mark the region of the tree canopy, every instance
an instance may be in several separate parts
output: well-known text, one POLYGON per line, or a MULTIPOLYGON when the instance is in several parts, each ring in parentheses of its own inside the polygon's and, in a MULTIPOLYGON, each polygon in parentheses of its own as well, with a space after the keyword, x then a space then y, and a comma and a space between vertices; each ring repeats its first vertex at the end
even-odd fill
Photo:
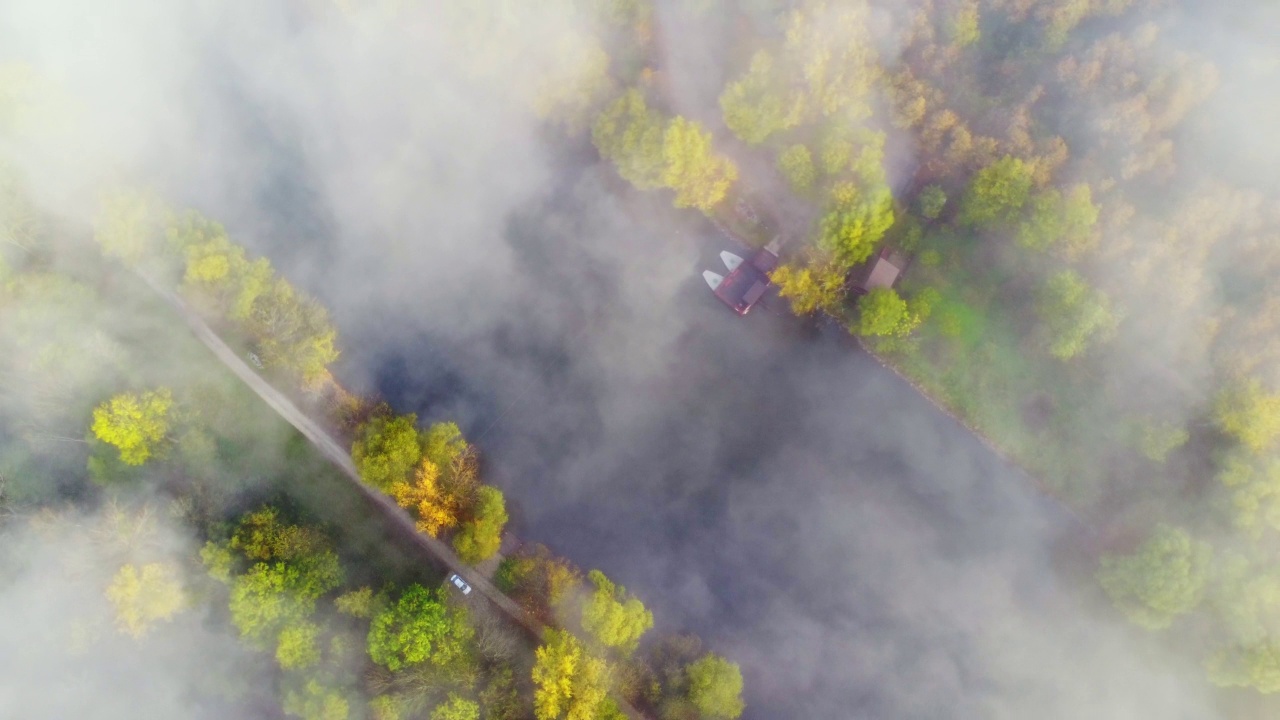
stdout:
POLYGON ((1033 168, 1021 159, 1010 156, 1005 156, 977 173, 961 198, 960 221, 969 225, 984 226, 1013 221, 1027 202, 1033 184, 1033 168))
POLYGON ((721 718, 725 720, 732 720, 740 716, 744 709, 744 704, 741 698, 743 687, 743 679, 738 665, 712 653, 707 654, 687 667, 686 672, 689 685, 689 698, 700 713, 706 718, 721 718))
POLYGON ((145 635, 154 623, 170 619, 186 605, 186 595, 176 569, 172 565, 161 563, 149 563, 140 567, 132 564, 123 565, 116 574, 106 590, 106 596, 115 609, 117 627, 122 631, 137 638, 145 635))
POLYGON ((629 595, 625 588, 616 585, 598 570, 592 570, 588 575, 588 580, 596 587, 583 608, 582 625, 592 637, 605 646, 629 653, 635 650, 641 637, 653 626, 653 617, 640 600, 629 595))
POLYGON ((1158 525, 1145 542, 1130 555, 1107 555, 1103 557, 1097 575, 1098 580, 1119 608, 1135 623, 1152 630, 1166 628, 1179 616, 1191 611, 1200 602, 1208 577, 1211 550, 1206 544, 1195 540, 1183 530, 1166 525, 1158 525))
POLYGON ((547 630, 543 644, 536 651, 532 677, 534 684, 534 709, 537 720, 591 720, 597 716, 602 705, 608 701, 608 691, 611 680, 611 670, 603 659, 590 655, 572 634, 563 630, 547 630))
POLYGON ((722 200, 737 177, 737 169, 731 160, 715 153, 710 132, 696 122, 677 116, 669 124, 663 139, 663 183, 676 191, 675 207, 693 207, 707 212, 722 200))
POLYGON ((372 486, 388 492, 394 484, 403 480, 419 461, 423 454, 414 414, 395 416, 379 413, 362 425, 352 448, 353 459, 363 479, 372 486))
POLYGON ((485 486, 478 489, 473 518, 464 524, 454 542, 454 547, 463 561, 472 564, 482 562, 497 553, 500 547, 502 533, 508 519, 504 497, 501 491, 493 487, 485 486))
POLYGON ((157 448, 166 439, 170 426, 170 413, 174 405, 172 393, 166 388, 135 394, 128 393, 116 395, 93 410, 92 431, 97 438, 118 448, 121 461, 129 465, 142 465, 153 455, 157 448))
POLYGON ((368 637, 369 658, 392 671, 425 662, 442 669, 455 668, 469 660, 469 646, 474 632, 463 609, 447 607, 438 590, 429 590, 417 584, 408 587, 396 602, 389 605, 373 616, 368 637))

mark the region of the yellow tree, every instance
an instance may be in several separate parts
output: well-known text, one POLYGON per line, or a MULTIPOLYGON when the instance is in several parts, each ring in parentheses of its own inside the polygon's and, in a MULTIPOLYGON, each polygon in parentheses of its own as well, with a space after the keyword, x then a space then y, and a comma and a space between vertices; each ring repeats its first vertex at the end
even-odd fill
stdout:
POLYGON ((152 250, 161 233, 161 229, 167 210, 155 195, 146 191, 129 188, 122 188, 106 194, 102 198, 99 211, 94 223, 94 236, 105 254, 118 258, 130 264, 139 262, 152 250))
POLYGON ((607 700, 611 676, 610 668, 604 660, 589 655, 575 636, 565 630, 548 630, 543 645, 536 650, 532 677, 535 685, 534 698, 536 720, 594 720, 607 700))
POLYGON ((398 480, 392 483, 388 492, 400 506, 410 510, 417 515, 417 528, 422 532, 437 538, 441 532, 457 525, 461 508, 454 495, 443 491, 440 480, 440 468, 428 457, 423 457, 413 474, 412 480, 398 480))
POLYGON ((92 432, 99 439, 119 448, 121 461, 129 465, 142 465, 151 457, 156 447, 167 435, 169 428, 169 414, 173 404, 172 394, 167 388, 140 394, 120 394, 101 404, 93 412, 92 432))
POLYGON ((1250 379, 1235 384, 1221 392, 1215 404, 1215 421, 1222 431, 1236 438, 1251 451, 1259 453, 1271 447, 1280 435, 1280 395, 1269 393, 1257 379, 1250 379))
POLYGON ((698 123, 681 117, 675 117, 667 128, 663 141, 663 183, 676 191, 675 206, 680 207, 694 207, 707 212, 722 200, 737 177, 737 168, 729 159, 715 153, 711 143, 711 134, 698 123))
POLYGON ((789 264, 778 267, 771 275, 772 282, 779 286, 779 294, 791 301, 793 312, 798 315, 807 315, 817 311, 832 312, 838 307, 844 282, 844 273, 833 262, 821 262, 805 267, 799 267, 789 264))
POLYGON ((140 568, 132 564, 127 564, 121 567, 106 590, 105 595, 115 609, 117 627, 123 632, 138 638, 146 634, 155 622, 169 619, 181 610, 186 601, 185 592, 174 568, 168 565, 159 563, 149 563, 140 568))

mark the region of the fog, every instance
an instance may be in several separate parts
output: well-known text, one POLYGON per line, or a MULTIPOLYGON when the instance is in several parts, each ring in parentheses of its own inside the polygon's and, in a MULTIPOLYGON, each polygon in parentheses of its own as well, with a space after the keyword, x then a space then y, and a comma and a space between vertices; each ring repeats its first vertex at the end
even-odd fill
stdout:
MULTIPOLYGON (((456 419, 484 455, 485 471, 509 496, 515 533, 619 580, 655 610, 658 633, 687 630, 744 667, 748 718, 1207 718, 1223 716, 1197 664, 1127 626, 1093 587, 1080 557, 1090 533, 1063 507, 840 332, 795 321, 778 301, 741 320, 714 301, 698 275, 734 244, 693 211, 673 211, 668 197, 632 191, 595 157, 588 138, 549 127, 527 109, 542 76, 574 79, 551 40, 588 23, 565 3, 257 3, 11 0, 0 6, 0 62, 25 61, 36 79, 20 142, 8 148, 45 204, 83 234, 99 191, 122 182, 148 185, 176 203, 198 208, 327 304, 341 332, 340 381, 430 420, 456 419)), ((253 689, 260 669, 229 638, 211 635, 193 618, 165 636, 186 638, 131 654, 100 649, 64 668, 37 629, 71 613, 98 579, 69 579, 53 556, 73 552, 15 529, 5 548, 34 548, 0 587, 0 713, 8 717, 214 717, 191 703, 191 687, 209 667, 231 667, 253 689)), ((1248 88, 1276 74, 1265 55, 1275 39, 1205 3, 1197 8, 1212 28, 1199 43, 1223 70, 1223 93, 1196 115, 1197 150, 1232 157, 1232 172, 1255 179, 1280 148, 1274 141, 1255 148, 1277 106, 1248 88)), ((670 81, 693 115, 713 121, 725 30, 714 19, 662 3, 654 20, 666 29, 670 81)), ((1165 335, 1190 383, 1202 382, 1203 353, 1191 320, 1165 335)), ((892 3, 882 2, 873 29, 890 63, 898 43, 892 3)), ((907 147, 890 170, 900 174, 913 163, 907 147)))

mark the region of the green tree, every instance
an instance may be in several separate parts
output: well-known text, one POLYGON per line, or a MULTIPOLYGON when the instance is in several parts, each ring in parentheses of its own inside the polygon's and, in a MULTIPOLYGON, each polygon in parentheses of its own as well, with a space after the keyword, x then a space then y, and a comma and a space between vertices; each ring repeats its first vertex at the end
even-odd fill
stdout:
POLYGON ((822 219, 818 244, 819 248, 833 257, 836 263, 847 269, 868 259, 887 230, 893 225, 894 217, 892 197, 887 188, 878 188, 870 193, 856 193, 853 198, 836 198, 837 206, 822 219))
POLYGON ((870 336, 901 336, 909 333, 914 326, 910 321, 907 303, 891 288, 876 288, 858 299, 859 318, 855 329, 858 334, 870 336))
POLYGON ((1031 197, 1026 218, 1019 225, 1017 239, 1022 246, 1038 250, 1043 250, 1053 245, 1063 245, 1069 248, 1081 248, 1091 236, 1099 214, 1098 208, 1092 202, 1091 188, 1087 185, 1082 184, 1074 187, 1065 197, 1056 189, 1050 189, 1031 197))
POLYGON ((978 172, 961 198, 960 221, 966 225, 985 226, 1013 221, 1026 203, 1033 185, 1033 168, 1022 160, 1011 156, 1005 156, 978 172))
POLYGON ((737 177, 737 168, 730 160, 713 152, 711 134, 698 123, 681 117, 675 117, 667 127, 663 140, 663 184, 676 191, 675 207, 694 207, 707 212, 722 200, 737 177))
POLYGON ((250 331, 258 341, 258 350, 264 364, 283 368, 298 375, 306 383, 316 383, 327 375, 327 366, 339 357, 336 347, 336 333, 323 306, 313 299, 298 292, 291 284, 281 279, 276 281, 254 299, 248 320, 250 331))
POLYGON ((379 413, 361 426, 352 447, 353 459, 364 481, 381 490, 388 491, 394 482, 404 479, 421 458, 422 452, 414 414, 395 416, 379 413))
POLYGON ((789 83, 776 72, 773 56, 769 52, 761 50, 752 57, 748 71, 739 79, 730 83, 718 98, 725 123, 739 138, 752 145, 757 145, 773 134, 797 125, 801 122, 804 106, 803 99, 785 91, 789 83))
POLYGON ((316 599, 340 584, 342 573, 336 556, 330 551, 325 551, 297 562, 256 563, 244 574, 232 580, 229 607, 232 621, 247 640, 260 647, 270 646, 284 627, 300 624, 314 612, 316 599))
POLYGON ((1280 692, 1280 641, 1269 639, 1254 643, 1219 651, 1210 658, 1206 666, 1210 681, 1219 686, 1226 687, 1250 687, 1267 694, 1280 692))
POLYGON ((503 494, 496 487, 484 486, 478 490, 473 519, 464 524, 454 541, 454 547, 463 561, 472 564, 482 562, 495 554, 501 546, 501 536, 508 519, 503 494))
POLYGON ((709 653, 688 666, 686 670, 689 698, 703 717, 731 720, 740 716, 744 709, 741 693, 743 688, 743 680, 739 666, 715 654, 709 653))
POLYGON ((352 617, 370 619, 377 608, 378 602, 371 588, 366 586, 347 592, 335 598, 335 606, 338 611, 352 617))
POLYGON ((132 564, 126 564, 118 570, 105 593, 115 610, 116 623, 119 630, 137 638, 143 637, 156 622, 170 619, 186 605, 186 595, 175 568, 170 565, 159 563, 149 563, 140 568, 132 564))
POLYGON ((106 255, 117 258, 128 264, 136 264, 152 253, 161 234, 161 229, 168 211, 154 193, 132 188, 121 188, 105 194, 102 198, 99 210, 94 222, 94 237, 106 255))
POLYGON ((1214 420, 1220 430, 1237 440, 1252 452, 1260 453, 1272 447, 1280 434, 1280 394, 1269 393, 1256 377, 1232 383, 1219 393, 1214 406, 1214 420))
POLYGON ((1071 270, 1064 270, 1050 277, 1041 291, 1038 306, 1038 311, 1046 333, 1049 354, 1061 360, 1068 360, 1082 354, 1092 341, 1110 334, 1117 326, 1118 320, 1106 295, 1090 287, 1078 274, 1071 270))
POLYGON ((653 626, 653 617, 640 600, 629 595, 624 587, 617 586, 598 570, 588 572, 588 579, 596 588, 585 604, 582 614, 582 626, 601 644, 628 654, 635 650, 641 637, 653 626))
POLYGON ((665 120, 661 114, 648 107, 641 92, 631 88, 602 112, 593 125, 592 139, 601 156, 612 161, 620 175, 639 189, 651 189, 663 186, 665 120))
POLYGON ((447 701, 433 709, 429 720, 479 720, 479 705, 474 701, 467 699, 451 692, 447 701))
POLYGON ((325 685, 314 679, 309 679, 299 688, 292 688, 286 691, 283 704, 284 713, 307 720, 347 720, 350 712, 349 703, 340 690, 325 685))
POLYGON ((1200 601, 1208 577, 1211 550, 1207 544, 1193 540, 1184 530, 1161 524, 1156 527, 1149 538, 1131 555, 1104 555, 1096 577, 1119 609, 1138 625, 1153 630, 1166 628, 1177 617, 1193 610, 1200 601))
POLYGON ((793 190, 800 193, 809 191, 816 181, 816 172, 811 154, 808 148, 802 144, 796 144, 788 147, 779 154, 777 164, 780 171, 787 180, 793 190))
POLYGON ((101 404, 93 412, 92 431, 97 438, 118 448, 121 461, 129 465, 142 465, 152 456, 158 446, 167 436, 170 425, 170 412, 173 406, 172 393, 166 388, 139 394, 120 394, 101 404))
POLYGON ((1239 450, 1227 454, 1221 463, 1216 479, 1229 491, 1233 522, 1236 526, 1256 539, 1261 536, 1264 525, 1280 531, 1280 463, 1274 460, 1263 462, 1239 450))
POLYGON ((320 650, 318 642, 321 630, 320 626, 310 621, 302 621, 282 628, 279 636, 275 655, 280 667, 287 670, 307 668, 320 661, 320 650))
POLYGON ((381 610, 373 617, 368 637, 368 650, 372 661, 393 671, 424 662, 441 669, 456 669, 470 661, 469 650, 474 631, 467 620, 465 610, 446 606, 439 592, 427 589, 415 584, 406 589, 397 602, 381 610))
POLYGON ((1145 457, 1155 463, 1164 463, 1171 452, 1184 445, 1190 440, 1190 434, 1182 424, 1167 422, 1158 422, 1147 418, 1139 427, 1139 448, 1145 457))
POLYGON ((934 220, 939 217, 947 202, 947 196, 944 190, 938 185, 929 185, 923 189, 918 197, 918 202, 921 215, 928 220, 934 220))

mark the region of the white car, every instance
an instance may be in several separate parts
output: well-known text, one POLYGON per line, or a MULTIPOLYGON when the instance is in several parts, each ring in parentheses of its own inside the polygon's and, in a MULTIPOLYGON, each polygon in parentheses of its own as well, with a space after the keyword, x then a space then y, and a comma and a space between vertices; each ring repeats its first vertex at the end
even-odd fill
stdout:
POLYGON ((459 575, 455 573, 448 578, 448 582, 460 590, 464 595, 468 595, 472 590, 471 586, 462 579, 459 575))

